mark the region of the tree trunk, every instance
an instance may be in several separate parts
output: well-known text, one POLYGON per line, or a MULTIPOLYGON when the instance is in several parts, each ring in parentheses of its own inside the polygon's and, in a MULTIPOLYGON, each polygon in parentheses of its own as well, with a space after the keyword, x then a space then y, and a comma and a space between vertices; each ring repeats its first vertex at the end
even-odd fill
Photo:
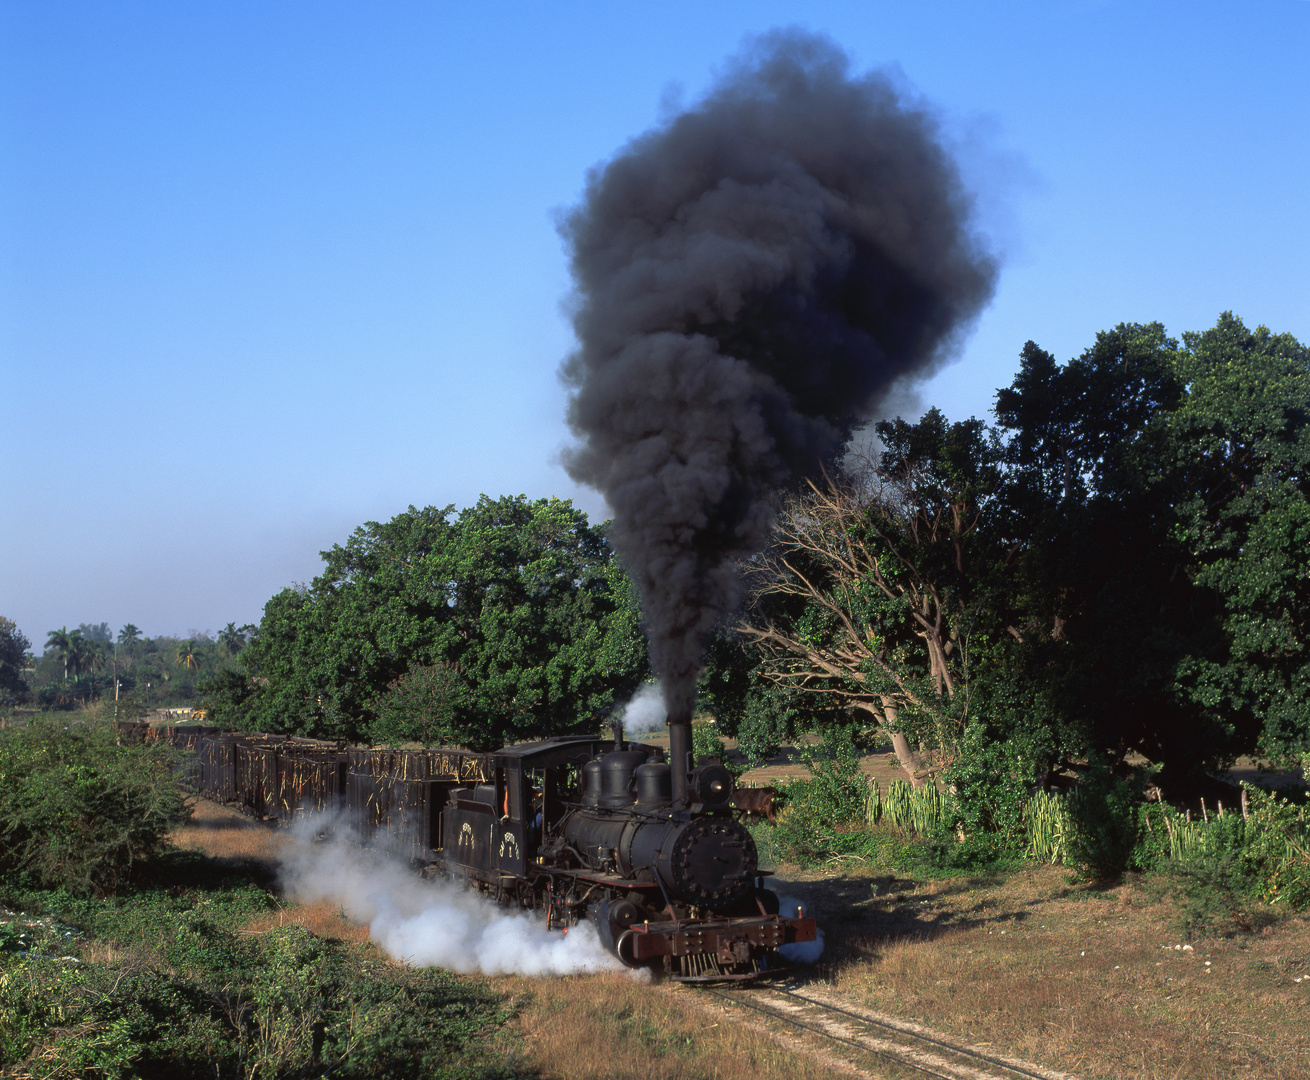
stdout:
POLYGON ((893 748, 902 767, 907 774, 913 788, 917 789, 923 786, 924 780, 919 774, 922 767, 922 758, 918 753, 912 750, 906 736, 901 732, 891 732, 893 748))
POLYGON ((898 706, 886 698, 881 698, 884 717, 884 725, 890 734, 894 750, 902 768, 906 771, 913 788, 917 789, 921 787, 924 781, 919 774, 922 767, 922 757, 912 749, 905 735, 897 727, 898 706))

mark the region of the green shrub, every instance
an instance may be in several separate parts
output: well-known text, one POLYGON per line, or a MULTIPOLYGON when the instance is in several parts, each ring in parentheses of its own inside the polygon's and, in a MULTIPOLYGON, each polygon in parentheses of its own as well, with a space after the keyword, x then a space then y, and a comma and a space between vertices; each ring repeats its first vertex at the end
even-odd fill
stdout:
POLYGON ((790 780, 782 786, 787 804, 777 818, 774 847, 784 858, 805 864, 835 854, 847 854, 851 842, 836 839, 837 833, 847 833, 864 822, 870 787, 867 777, 861 772, 859 755, 851 728, 837 727, 829 731, 820 745, 803 751, 803 759, 810 772, 810 777, 790 780))
POLYGON ((1174 876, 1182 903, 1179 913, 1183 931, 1190 938, 1219 930, 1252 929, 1258 920, 1256 905, 1260 889, 1255 867, 1246 856, 1245 849, 1250 830, 1238 813, 1208 821, 1189 822, 1180 815, 1166 821, 1171 827, 1172 860, 1166 867, 1174 876))
POLYGON ((1067 807, 1075 827, 1065 835, 1065 862, 1086 878, 1094 880, 1112 879, 1130 866, 1139 831, 1138 810, 1146 780, 1145 774, 1136 771, 1129 779, 1115 775, 1105 757, 1094 753, 1080 783, 1067 797, 1067 807))
POLYGON ((943 777, 950 793, 945 813, 947 829, 961 839, 964 849, 978 852, 980 857, 1020 857, 1029 842, 1027 803, 1044 769, 1036 752, 1017 739, 997 739, 982 723, 971 723, 963 735, 957 756, 943 777))
POLYGON ((118 745, 111 726, 103 723, 64 723, 42 717, 21 728, 0 733, 0 872, 21 877, 41 887, 63 888, 73 894, 102 896, 114 891, 139 861, 155 853, 163 845, 167 832, 189 815, 188 801, 177 774, 178 753, 166 744, 118 745))
MULTIPOLYGON (((1284 796, 1269 794, 1247 784, 1249 821, 1244 828, 1243 860, 1262 900, 1300 911, 1310 906, 1310 823, 1305 806, 1297 806, 1284 796)), ((1222 821, 1237 816, 1229 813, 1222 821)))
POLYGON ((1191 820, 1170 807, 1158 804, 1141 807, 1138 814, 1143 826, 1134 857, 1141 869, 1159 869, 1174 877, 1182 928, 1189 936, 1237 930, 1251 930, 1273 914, 1260 905, 1300 910, 1310 907, 1310 827, 1306 819, 1306 809, 1281 796, 1269 794, 1245 784, 1248 798, 1248 819, 1233 811, 1206 820, 1191 820))

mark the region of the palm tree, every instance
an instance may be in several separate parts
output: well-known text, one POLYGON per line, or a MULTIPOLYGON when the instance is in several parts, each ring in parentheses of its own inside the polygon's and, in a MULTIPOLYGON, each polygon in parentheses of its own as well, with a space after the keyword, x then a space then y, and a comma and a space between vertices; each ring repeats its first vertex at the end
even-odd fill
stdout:
POLYGON ((246 643, 245 633, 237 628, 234 622, 229 622, 219 634, 218 639, 226 651, 229 657, 233 657, 240 652, 246 643))
POLYGON ((134 643, 142 638, 142 634, 139 628, 133 624, 129 623, 122 627, 118 635, 118 642, 120 646, 129 647, 134 643))
POLYGON ((103 669, 106 658, 105 650, 102 642, 88 639, 83 639, 80 644, 79 666, 83 671, 94 673, 103 669))
POLYGON ((75 677, 81 674, 82 665, 85 661, 90 643, 83 636, 80 630, 75 630, 67 632, 67 641, 65 649, 65 670, 71 665, 75 677))
POLYGON ((62 653, 64 665, 64 681, 67 682, 68 674, 70 643, 70 635, 77 635, 77 631, 70 632, 65 625, 59 629, 48 632, 47 650, 54 649, 62 653))
POLYGON ((176 662, 178 666, 193 670, 198 668, 202 659, 200 650, 196 645, 194 641, 190 639, 178 645, 176 652, 176 662))

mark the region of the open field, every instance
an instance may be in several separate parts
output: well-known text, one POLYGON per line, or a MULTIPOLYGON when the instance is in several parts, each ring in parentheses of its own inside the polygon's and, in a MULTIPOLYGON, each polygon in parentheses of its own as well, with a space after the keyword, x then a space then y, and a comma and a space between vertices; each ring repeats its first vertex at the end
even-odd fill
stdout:
POLYGON ((1310 1002, 1310 919, 1300 915, 1274 920, 1256 933, 1187 941, 1178 928, 1177 908, 1157 882, 1140 878, 1109 888, 1070 885, 1060 869, 1045 867, 1002 875, 915 883, 858 872, 794 881, 789 890, 805 899, 826 929, 831 948, 815 976, 842 998, 937 1028, 1028 1060, 1087 1077, 1292 1078, 1310 1076, 1310 1032, 1303 1019, 1310 1002))
MULTIPOLYGON (((1179 929, 1178 908, 1161 879, 1133 878, 1109 888, 1071 884, 1059 868, 1031 868, 1010 874, 909 881, 860 866, 806 872, 782 866, 779 890, 801 898, 825 928, 829 951, 810 976, 812 986, 841 999, 920 1023, 999 1052, 1085 1077, 1251 1078, 1289 1080, 1310 1075, 1310 1032, 1303 1018, 1310 1003, 1310 917, 1273 915, 1254 933, 1187 941, 1179 929)), ((508 1040, 516 1047, 517 1070, 540 1077, 803 1077, 829 1074, 814 1037, 746 1020, 691 989, 645 986, 621 974, 550 979, 498 978, 484 981, 518 1003, 508 1040)), ((219 858, 275 860, 281 834, 213 804, 200 803, 193 823, 175 834, 175 841, 219 858)), ((248 930, 292 920, 325 937, 363 942, 368 932, 326 909, 290 906, 253 918, 248 930)))

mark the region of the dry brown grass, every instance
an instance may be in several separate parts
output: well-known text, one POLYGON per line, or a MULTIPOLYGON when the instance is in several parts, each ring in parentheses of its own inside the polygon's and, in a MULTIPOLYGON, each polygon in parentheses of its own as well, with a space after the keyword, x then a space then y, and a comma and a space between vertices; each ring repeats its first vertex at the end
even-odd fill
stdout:
POLYGON ((95 940, 87 940, 82 943, 80 952, 83 960, 88 963, 97 964, 116 964, 125 970, 133 970, 151 967, 157 958, 157 950, 151 945, 140 943, 121 945, 95 940))
POLYGON ((255 821, 230 808, 203 799, 196 802, 191 822, 172 831, 169 837, 171 843, 182 849, 199 851, 215 859, 226 861, 252 860, 273 865, 287 836, 272 825, 255 821))
POLYGON ((299 925, 322 939, 358 943, 370 940, 369 928, 351 920, 340 910, 323 903, 290 905, 277 911, 263 913, 247 921, 240 929, 245 933, 261 933, 285 925, 299 925))
POLYGON ((739 1013, 710 1005, 693 990, 662 988, 639 983, 623 973, 553 979, 499 978, 489 984, 520 999, 522 1003, 516 1029, 525 1039, 523 1065, 542 1080, 680 1080, 703 1077, 718 1080, 819 1080, 833 1075, 830 1066, 796 1048, 756 1027, 743 1024, 739 1013))
POLYGON ((809 894, 836 947, 824 973, 837 994, 885 1012, 916 1020, 1017 1056, 1087 1077, 1289 1080, 1310 1076, 1310 1030, 1303 1019, 1310 1000, 1310 918, 1284 917, 1255 935, 1197 942, 1183 950, 1173 905, 1137 884, 1106 890, 1068 886, 1061 871, 1047 867, 984 883, 941 882, 876 899, 870 881, 853 875, 836 882, 813 881, 797 888, 809 894))
MULTIPOLYGON (((1059 868, 1036 868, 1005 877, 920 883, 873 878, 870 872, 801 875, 781 890, 801 897, 827 930, 830 956, 814 975, 840 996, 1081 1077, 1294 1080, 1310 1076, 1310 1028, 1303 1017, 1310 1000, 1310 917, 1280 918, 1258 933, 1194 943, 1185 951, 1172 904, 1141 881, 1106 890, 1069 884, 1059 868)), ((824 1077, 832 1070, 807 1052, 808 1040, 744 1025, 692 990, 644 986, 621 974, 553 979, 497 978, 486 982, 521 1002, 518 1018, 501 1037, 521 1043, 521 1061, 544 1080, 711 1077, 736 1080, 824 1077)), ((200 803, 194 822, 175 833, 175 842, 220 858, 274 861, 283 834, 213 804, 200 803)), ((259 915, 244 928, 255 933, 292 920, 325 938, 364 943, 369 932, 322 903, 259 915)))

